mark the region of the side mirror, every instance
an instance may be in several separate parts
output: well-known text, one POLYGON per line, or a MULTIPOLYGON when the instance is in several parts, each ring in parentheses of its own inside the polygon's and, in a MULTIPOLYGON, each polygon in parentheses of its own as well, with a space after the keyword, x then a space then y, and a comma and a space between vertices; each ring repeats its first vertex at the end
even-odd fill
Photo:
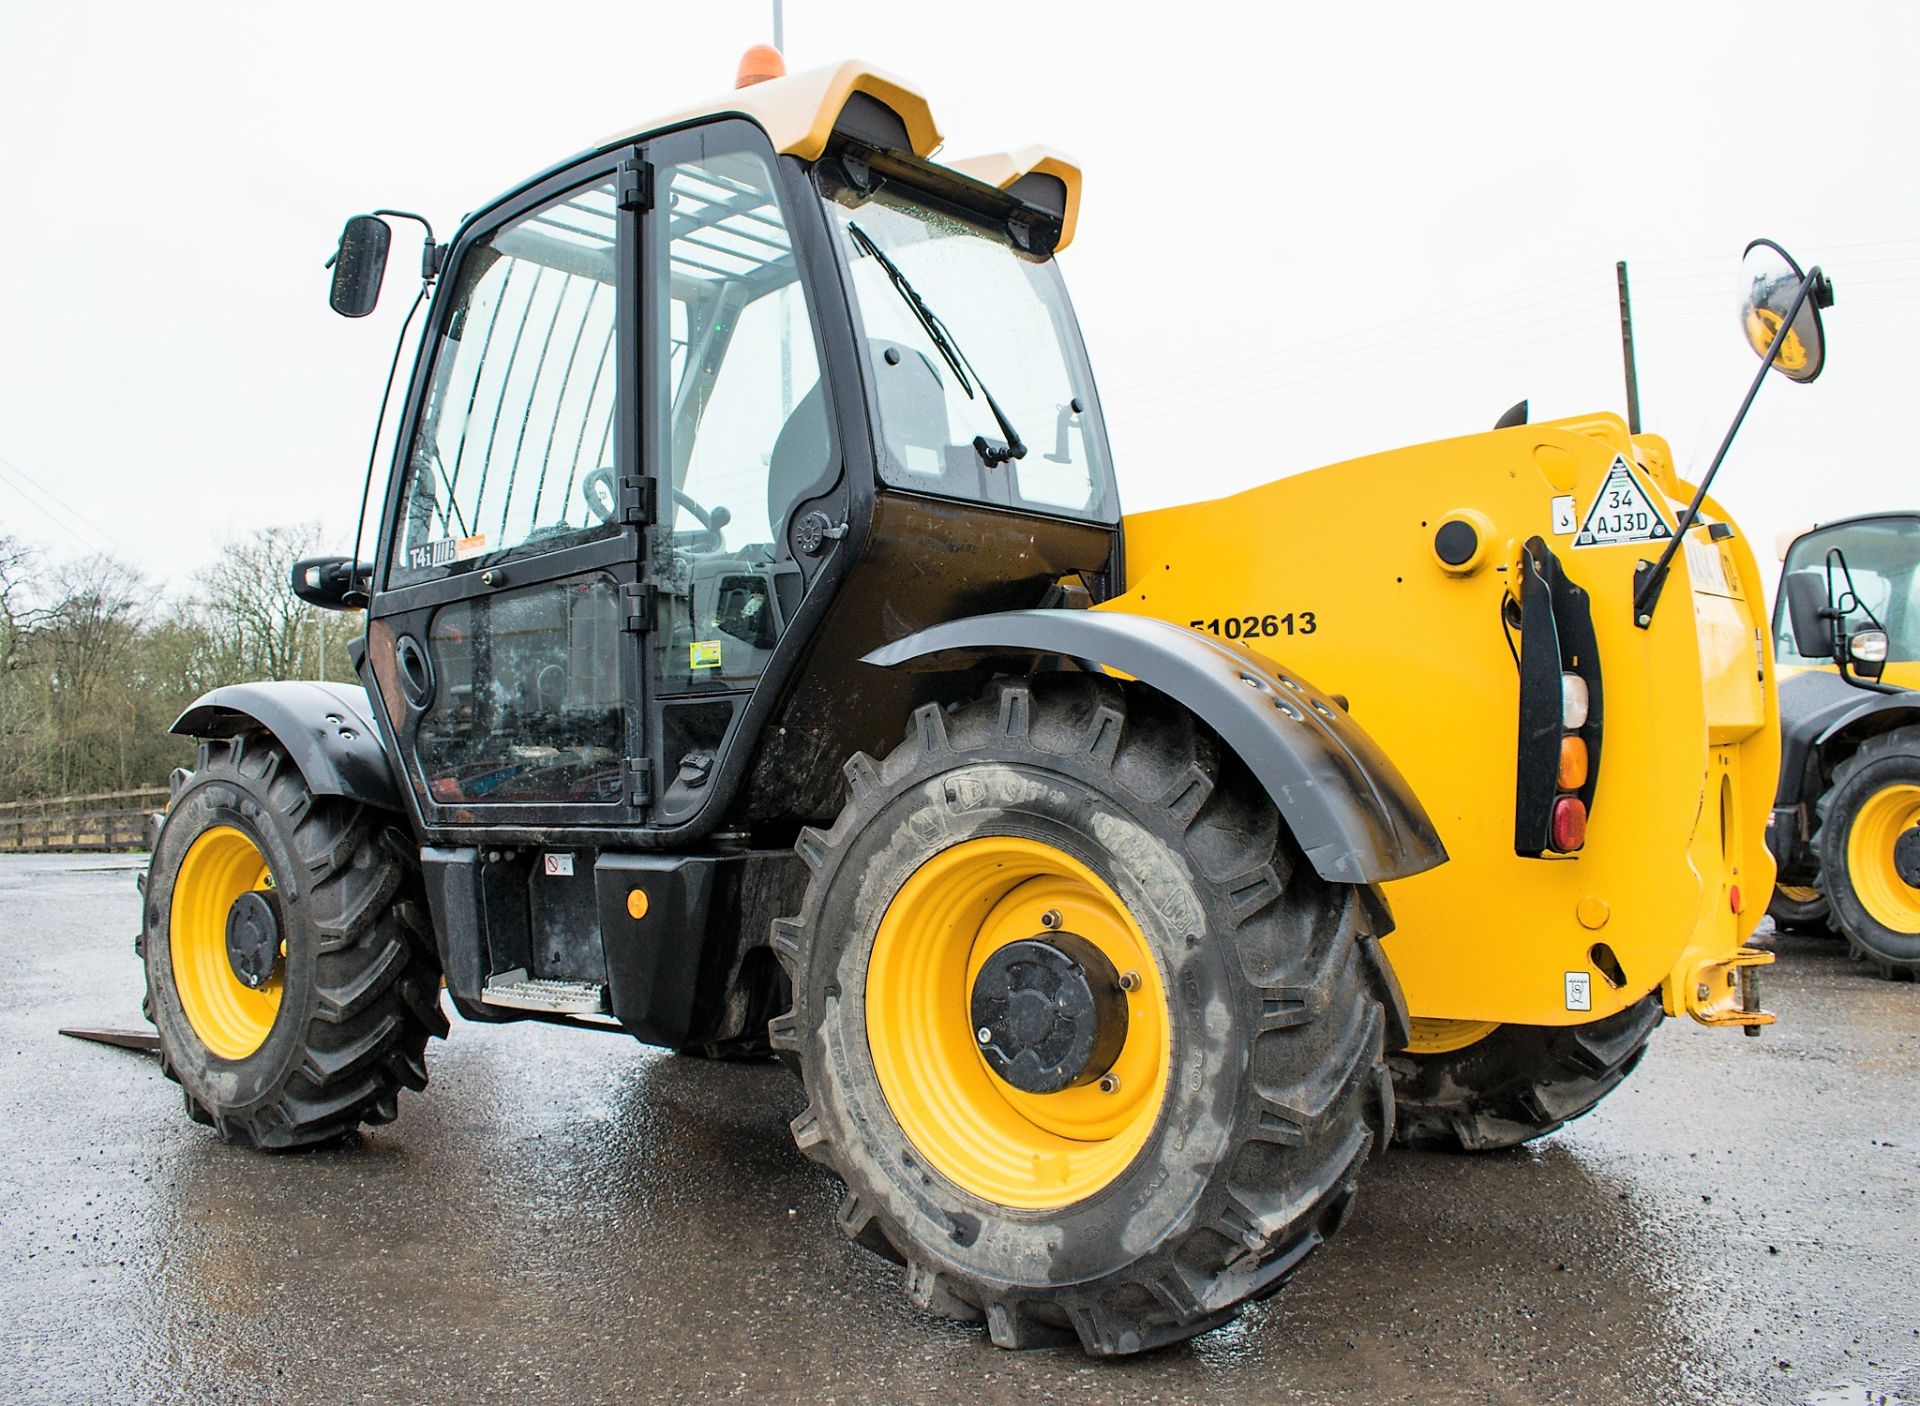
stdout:
POLYGON ((380 291, 392 237, 391 227, 377 216, 357 215, 347 221, 331 264, 332 280, 329 301, 333 311, 350 318, 364 317, 375 309, 380 291))
POLYGON ((1826 584, 1821 573, 1813 571, 1796 571, 1787 576, 1784 583, 1787 599, 1790 625, 1796 652, 1805 659, 1834 659, 1837 655, 1833 621, 1830 615, 1826 584))
POLYGON ((1777 335, 1783 340, 1771 368, 1802 384, 1816 379, 1824 365, 1824 335, 1819 311, 1834 304, 1833 286, 1817 266, 1808 276, 1782 247, 1768 239, 1757 239, 1746 248, 1741 274, 1743 290, 1741 317, 1745 337, 1757 355, 1765 359, 1777 335), (1806 296, 1801 298, 1801 288, 1810 281, 1806 296))
POLYGON ((354 563, 345 556, 302 558, 292 567, 290 585, 295 595, 307 603, 324 609, 349 610, 365 608, 368 598, 366 589, 371 580, 373 568, 369 562, 354 563))
POLYGON ((1870 627, 1856 632, 1849 638, 1847 648, 1849 660, 1856 673, 1869 680, 1878 681, 1883 674, 1887 660, 1888 638, 1886 630, 1870 627))

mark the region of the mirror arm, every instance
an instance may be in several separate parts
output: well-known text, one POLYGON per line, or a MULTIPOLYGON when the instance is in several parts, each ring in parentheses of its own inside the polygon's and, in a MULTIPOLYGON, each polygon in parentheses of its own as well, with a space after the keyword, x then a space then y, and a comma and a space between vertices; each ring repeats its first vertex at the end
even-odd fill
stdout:
POLYGON ((1851 666, 1851 659, 1847 652, 1843 638, 1835 662, 1840 675, 1845 682, 1861 690, 1887 694, 1904 694, 1911 691, 1874 679, 1868 679, 1855 673, 1851 666))
POLYGON ((422 253, 421 274, 424 281, 431 283, 441 270, 445 260, 446 249, 436 243, 430 222, 423 216, 413 212, 394 209, 379 209, 369 212, 375 216, 401 218, 420 223, 425 233, 425 242, 422 253))
POLYGON ((1767 374, 1772 368, 1785 339, 1806 300, 1822 277, 1820 267, 1816 266, 1803 277, 1789 311, 1772 338, 1768 351, 1706 473, 1702 477, 1669 542, 1651 569, 1642 573, 1642 579, 1635 592, 1633 607, 1635 625, 1643 630, 1650 627, 1674 556, 1695 523, 1705 497, 1767 374))
MULTIPOLYGON (((363 487, 363 493, 356 522, 356 530, 351 559, 358 568, 373 475, 377 464, 380 439, 394 386, 399 362, 406 344, 407 334, 412 322, 427 299, 431 281, 424 282, 407 314, 397 337, 386 383, 376 420, 363 487)), ((367 564, 367 590, 370 595, 373 567, 367 564)))

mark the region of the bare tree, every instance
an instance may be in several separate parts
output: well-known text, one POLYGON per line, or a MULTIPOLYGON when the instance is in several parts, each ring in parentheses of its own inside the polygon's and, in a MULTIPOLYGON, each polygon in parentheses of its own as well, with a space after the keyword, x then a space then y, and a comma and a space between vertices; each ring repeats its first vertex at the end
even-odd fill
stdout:
POLYGON ((31 552, 14 538, 0 534, 0 799, 22 794, 33 767, 32 755, 40 739, 33 706, 36 680, 23 655, 25 632, 21 618, 25 609, 25 579, 30 568, 31 552))
POLYGON ((361 629, 360 617, 319 610, 301 601, 292 591, 290 574, 293 561, 316 553, 321 537, 316 524, 266 528, 227 546, 205 577, 195 614, 212 640, 221 669, 230 675, 226 680, 351 677, 345 654, 345 642, 361 629))
POLYGON ((289 574, 293 561, 316 550, 319 530, 311 525, 267 529, 227 546, 205 574, 191 599, 169 606, 157 599, 139 573, 104 556, 70 560, 47 567, 17 541, 0 535, 0 801, 160 785, 173 766, 191 762, 192 744, 169 733, 171 724, 194 698, 219 685, 257 679, 352 678, 346 644, 364 629, 363 615, 313 609, 293 595, 289 574))

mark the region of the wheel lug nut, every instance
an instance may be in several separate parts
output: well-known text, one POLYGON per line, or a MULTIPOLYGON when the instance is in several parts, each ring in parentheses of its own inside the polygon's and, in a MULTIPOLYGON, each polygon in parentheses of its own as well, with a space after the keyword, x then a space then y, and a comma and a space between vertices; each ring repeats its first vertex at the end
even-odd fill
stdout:
POLYGON ((1062 923, 1062 917, 1058 910, 1049 909, 1041 915, 1040 921, 1043 928, 1051 931, 1059 929, 1062 923))
POLYGON ((1117 1075, 1109 1073, 1100 1077, 1097 1086, 1103 1094, 1116 1094, 1121 1088, 1121 1081, 1117 1075))
POLYGON ((990 1043, 992 1037, 992 1033, 989 1027, 982 1026, 976 1030, 976 1036, 979 1043, 984 1044, 990 1043))
POLYGON ((1131 992, 1137 990, 1141 985, 1141 980, 1137 972, 1129 970, 1120 975, 1118 983, 1122 991, 1131 992))

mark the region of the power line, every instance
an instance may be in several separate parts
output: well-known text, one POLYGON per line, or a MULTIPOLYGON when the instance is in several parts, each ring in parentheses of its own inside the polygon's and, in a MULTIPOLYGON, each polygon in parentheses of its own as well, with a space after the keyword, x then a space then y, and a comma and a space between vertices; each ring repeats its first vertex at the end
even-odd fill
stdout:
MULTIPOLYGON (((1196 400, 1196 394, 1253 384, 1266 391, 1318 382, 1344 384, 1349 372, 1376 379, 1379 367, 1494 337, 1504 337, 1578 316, 1584 310, 1576 309, 1499 327, 1466 338, 1456 335, 1460 327, 1509 319, 1526 312, 1591 295, 1575 287, 1520 307, 1489 309, 1475 316, 1344 347, 1318 346, 1311 352, 1272 352, 1215 363, 1147 381, 1125 382, 1107 393, 1109 418, 1122 425, 1148 425, 1245 396, 1230 391, 1196 400), (1380 348, 1425 340, 1435 345, 1387 357, 1373 356, 1380 348), (1309 367, 1323 368, 1307 375, 1274 377, 1274 373, 1309 367), (1327 366, 1331 362, 1360 357, 1370 358, 1356 366, 1327 366), (1223 377, 1213 374, 1221 369, 1258 367, 1223 377)), ((1634 281, 1696 286, 1698 292, 1658 289, 1647 298, 1640 309, 1648 320, 1661 327, 1708 317, 1707 309, 1671 305, 1731 300, 1725 274, 1702 272, 1649 275, 1634 281)), ((1476 301, 1329 336, 1324 341, 1344 341, 1424 322, 1582 280, 1598 278, 1598 271, 1572 273, 1476 301)), ((1917 276, 1886 279, 1847 279, 1849 288, 1911 283, 1917 276)), ((1645 261, 1650 263, 1729 262, 1726 254, 1645 261)), ((1826 247, 1890 247, 1920 240, 1867 241, 1826 247)), ((1902 264, 1920 259, 1920 254, 1870 261, 1902 264)), ((1512 343, 1508 351, 1537 344, 1537 340, 1512 343)), ((1888 300, 1879 297, 1858 300, 1863 303, 1888 300)))
POLYGON ((89 520, 41 484, 16 463, 0 456, 0 474, 21 494, 22 499, 87 549, 94 552, 124 550, 123 545, 102 530, 95 528, 89 520), (60 516, 37 500, 36 496, 58 509, 60 516))
MULTIPOLYGON (((1389 399, 1397 384, 1403 387, 1411 377, 1404 373, 1371 381, 1358 377, 1330 389, 1361 393, 1329 400, 1317 392, 1309 403, 1292 396, 1245 397, 1239 406, 1222 414, 1199 417, 1195 423, 1177 427, 1173 416, 1139 421, 1114 420, 1114 427, 1122 436, 1163 437, 1178 433, 1183 446, 1212 439, 1263 419, 1310 420, 1359 406, 1379 404, 1389 399)), ((1451 375, 1420 377, 1417 388, 1422 389, 1489 377, 1500 371, 1499 364, 1491 362, 1458 369, 1451 375)), ((1530 345, 1537 346, 1590 335, 1587 328, 1571 328, 1534 339, 1530 345)))
MULTIPOLYGON (((1327 349, 1325 344, 1351 340, 1384 331, 1395 331, 1419 322, 1447 317, 1456 312, 1485 309, 1488 303, 1509 299, 1581 279, 1597 279, 1599 273, 1582 271, 1469 302, 1428 310, 1406 317, 1343 332, 1330 333, 1318 339, 1315 352, 1300 357, 1280 352, 1263 353, 1229 362, 1218 362, 1147 381, 1128 383, 1113 388, 1116 393, 1164 385, 1168 382, 1206 377, 1217 368, 1282 359, 1281 365, 1309 364, 1337 356, 1355 355, 1386 345, 1427 335, 1444 335, 1456 327, 1525 312, 1528 308, 1493 309, 1471 319, 1462 319, 1434 328, 1404 333, 1398 337, 1342 349, 1327 349)), ((1535 301, 1537 307, 1580 295, 1578 290, 1535 301)))
POLYGON ((1536 320, 1518 328, 1502 328, 1452 340, 1436 346, 1416 348, 1390 356, 1377 358, 1362 365, 1335 367, 1301 376, 1273 378, 1260 377, 1261 389, 1251 392, 1228 392, 1195 400, 1191 395, 1149 408, 1145 413, 1128 417, 1124 409, 1109 409, 1109 419, 1130 418, 1131 423, 1144 423, 1182 415, 1229 401, 1239 401, 1271 391, 1323 382, 1339 385, 1351 380, 1377 382, 1386 378, 1379 369, 1499 338, 1499 344, 1470 355, 1502 355, 1570 334, 1591 335, 1595 328, 1585 325, 1519 341, 1512 340, 1514 332, 1565 322, 1570 318, 1592 320, 1600 314, 1598 309, 1578 308, 1536 320))

